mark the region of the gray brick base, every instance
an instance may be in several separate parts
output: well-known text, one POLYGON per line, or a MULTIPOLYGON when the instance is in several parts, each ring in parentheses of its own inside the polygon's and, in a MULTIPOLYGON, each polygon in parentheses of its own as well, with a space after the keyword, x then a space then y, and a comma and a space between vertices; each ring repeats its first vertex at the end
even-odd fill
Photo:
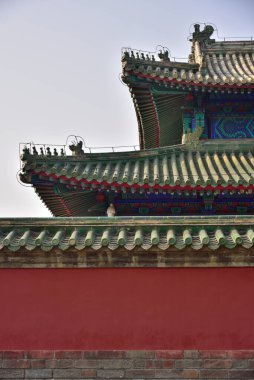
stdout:
POLYGON ((0 351, 0 379, 77 379, 130 379, 134 380, 149 379, 254 379, 254 350, 177 350, 149 351, 151 350, 136 351, 52 351, 45 350, 43 351, 0 351))

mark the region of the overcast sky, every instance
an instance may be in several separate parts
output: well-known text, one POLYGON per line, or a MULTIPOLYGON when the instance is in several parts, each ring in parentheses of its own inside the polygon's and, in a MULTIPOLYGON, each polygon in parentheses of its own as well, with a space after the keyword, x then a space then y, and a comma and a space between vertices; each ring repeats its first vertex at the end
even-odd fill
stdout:
POLYGON ((127 46, 143 50, 154 51, 157 44, 168 47, 172 56, 187 57, 190 52, 190 44, 187 40, 191 26, 196 22, 212 23, 216 25, 220 37, 247 37, 254 36, 253 18, 254 8, 254 0, 110 0, 0 0, 0 124, 1 128, 0 151, 1 156, 0 175, 1 180, 0 217, 19 216, 51 216, 49 212, 32 189, 22 186, 15 177, 19 169, 19 142, 64 144, 69 134, 79 135, 83 137, 87 146, 110 146, 138 144, 137 124, 133 107, 127 87, 120 82, 119 77, 121 70, 121 48, 127 46))

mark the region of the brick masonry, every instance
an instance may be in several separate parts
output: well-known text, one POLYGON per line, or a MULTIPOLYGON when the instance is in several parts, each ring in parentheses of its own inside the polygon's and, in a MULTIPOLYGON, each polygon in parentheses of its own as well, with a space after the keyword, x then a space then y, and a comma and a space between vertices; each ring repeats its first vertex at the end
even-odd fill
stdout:
POLYGON ((177 350, 157 351, 145 350, 135 351, 131 350, 127 351, 122 350, 118 351, 45 351, 0 351, 0 379, 77 379, 116 379, 130 379, 134 380, 149 379, 254 379, 254 350, 177 350))
POLYGON ((155 246, 148 250, 138 247, 131 251, 127 251, 126 248, 120 247, 112 252, 109 248, 103 247, 96 251, 88 247, 84 250, 79 251, 74 248, 69 247, 65 252, 54 246, 48 253, 39 248, 29 251, 23 247, 13 252, 4 246, 0 251, 0 268, 97 268, 130 268, 157 267, 161 268, 188 267, 254 267, 254 247, 247 249, 241 246, 237 246, 233 249, 223 247, 213 250, 205 246, 197 251, 188 246, 181 250, 175 247, 168 247, 167 250, 162 250, 155 246))

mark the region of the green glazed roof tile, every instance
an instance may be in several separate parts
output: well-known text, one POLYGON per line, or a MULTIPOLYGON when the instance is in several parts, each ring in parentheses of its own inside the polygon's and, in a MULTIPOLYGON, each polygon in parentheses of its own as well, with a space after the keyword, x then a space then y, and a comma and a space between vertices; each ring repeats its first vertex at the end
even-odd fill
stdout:
POLYGON ((232 218, 207 218, 190 218, 170 217, 160 221, 160 218, 153 217, 149 218, 114 218, 69 218, 69 223, 65 218, 39 219, 26 220, 28 219, 0 220, 0 250, 7 249, 14 252, 24 248, 29 251, 39 248, 46 252, 56 248, 65 251, 73 248, 79 251, 91 248, 96 251, 105 248, 114 251, 119 248, 123 247, 130 251, 138 247, 144 250, 148 250, 154 246, 164 251, 173 246, 181 251, 188 247, 194 250, 199 250, 206 247, 214 251, 221 247, 230 249, 240 246, 248 249, 254 246, 254 222, 252 217, 232 218))
POLYGON ((183 145, 153 150, 139 151, 126 154, 120 153, 112 155, 108 154, 89 154, 79 157, 68 156, 57 159, 53 157, 34 156, 30 155, 24 165, 21 178, 24 182, 31 183, 31 175, 35 174, 42 178, 51 180, 53 182, 75 184, 83 181, 89 183, 96 179, 98 184, 125 184, 143 186, 147 184, 151 186, 159 185, 163 186, 168 184, 172 186, 179 185, 183 187, 189 185, 193 187, 200 185, 204 187, 208 185, 215 187, 219 185, 226 186, 230 184, 234 186, 242 185, 247 186, 254 183, 254 144, 251 140, 246 144, 235 141, 215 141, 211 142, 200 142, 196 149, 183 145), (59 169, 55 172, 56 163, 59 169))
POLYGON ((252 41, 223 41, 213 42, 209 44, 202 44, 202 50, 200 46, 201 42, 196 40, 193 44, 192 62, 190 63, 171 61, 169 59, 161 60, 148 60, 140 55, 137 56, 131 55, 126 51, 122 59, 123 65, 123 73, 126 77, 128 82, 128 76, 132 73, 136 75, 150 76, 152 78, 157 79, 158 76, 161 79, 166 78, 169 80, 176 80, 180 82, 209 84, 218 85, 223 85, 227 84, 232 86, 236 84, 239 86, 254 84, 254 68, 253 64, 254 52, 254 46, 252 41))
POLYGON ((254 45, 252 40, 240 41, 216 41, 207 37, 200 39, 195 31, 192 40, 192 47, 188 62, 178 62, 169 58, 169 52, 164 49, 158 54, 143 53, 139 50, 134 52, 129 47, 123 52, 122 63, 123 81, 129 86, 135 109, 139 127, 140 146, 143 149, 180 143, 182 131, 182 112, 181 108, 184 104, 184 94, 195 91, 209 91, 235 93, 241 96, 242 93, 254 93, 254 45))

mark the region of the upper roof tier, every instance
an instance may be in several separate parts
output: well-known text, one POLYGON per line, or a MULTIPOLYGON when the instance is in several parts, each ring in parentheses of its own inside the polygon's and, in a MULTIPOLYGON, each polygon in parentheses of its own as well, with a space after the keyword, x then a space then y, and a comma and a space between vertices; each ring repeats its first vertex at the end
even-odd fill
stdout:
POLYGON ((221 114, 224 106, 234 106, 242 102, 252 107, 254 102, 254 41, 250 39, 245 41, 216 41, 210 37, 214 30, 212 26, 207 25, 202 32, 197 23, 191 39, 192 43, 191 53, 187 62, 178 62, 169 57, 169 51, 165 49, 159 51, 158 58, 153 54, 130 49, 124 49, 122 60, 123 73, 122 78, 129 88, 132 96, 139 126, 139 136, 141 149, 147 149, 178 144, 184 141, 183 135, 186 131, 186 125, 192 125, 190 132, 194 131, 197 125, 191 122, 197 113, 203 113, 203 127, 209 129, 208 133, 204 132, 200 139, 210 138, 217 136, 214 115, 207 115, 207 107, 217 99, 219 105, 217 115, 221 114), (184 120, 186 109, 190 117, 184 125, 184 120))
POLYGON ((199 31, 199 25, 195 24, 195 31, 192 35, 192 49, 188 63, 171 61, 167 50, 158 54, 159 60, 155 60, 155 56, 142 53, 134 55, 133 51, 125 51, 122 58, 123 66, 123 72, 125 79, 129 76, 129 72, 133 72, 139 77, 145 76, 150 79, 160 81, 163 79, 173 83, 177 82, 194 86, 199 85, 204 85, 209 87, 219 85, 229 88, 237 89, 237 85, 247 89, 253 88, 254 82, 254 40, 244 41, 216 41, 210 37, 213 32, 213 27, 208 24, 202 32, 199 31))

